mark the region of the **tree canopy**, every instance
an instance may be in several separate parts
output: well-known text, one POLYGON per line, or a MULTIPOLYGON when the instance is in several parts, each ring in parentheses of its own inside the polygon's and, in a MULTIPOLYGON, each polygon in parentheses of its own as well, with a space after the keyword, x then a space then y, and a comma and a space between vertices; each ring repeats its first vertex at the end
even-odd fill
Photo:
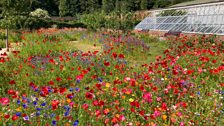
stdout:
POLYGON ((73 16, 77 14, 90 13, 97 11, 103 11, 107 13, 118 10, 121 11, 129 11, 144 10, 148 9, 161 7, 165 7, 185 1, 191 1, 189 0, 1 0, 0 3, 0 12, 3 16, 5 13, 3 12, 7 12, 9 14, 15 13, 14 14, 18 13, 22 14, 22 12, 25 13, 36 10, 38 8, 40 8, 44 10, 47 10, 50 16, 73 16))

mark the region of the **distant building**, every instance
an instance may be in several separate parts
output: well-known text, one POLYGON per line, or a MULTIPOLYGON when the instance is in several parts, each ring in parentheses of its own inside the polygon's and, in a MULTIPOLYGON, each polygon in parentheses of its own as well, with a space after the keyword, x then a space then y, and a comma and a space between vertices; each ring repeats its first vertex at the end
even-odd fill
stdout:
POLYGON ((213 34, 217 34, 224 35, 224 2, 223 2, 219 0, 203 0, 207 3, 194 4, 192 1, 193 4, 187 5, 181 4, 185 6, 173 6, 169 8, 163 9, 159 9, 150 11, 151 15, 147 17, 138 24, 135 28, 137 30, 147 30, 168 31, 179 31, 189 33, 194 33, 213 34))

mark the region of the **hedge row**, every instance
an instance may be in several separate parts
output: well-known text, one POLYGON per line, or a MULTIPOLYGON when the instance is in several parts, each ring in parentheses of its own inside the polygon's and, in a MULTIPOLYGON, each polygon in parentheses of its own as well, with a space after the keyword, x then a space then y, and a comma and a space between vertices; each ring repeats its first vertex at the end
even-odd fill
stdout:
MULTIPOLYGON (((33 29, 48 28, 52 27, 54 24, 54 27, 61 28, 65 27, 74 28, 86 28, 86 26, 82 23, 73 22, 69 23, 70 22, 64 22, 56 21, 49 19, 41 19, 32 17, 24 18, 26 17, 22 18, 21 17, 19 18, 14 18, 13 23, 8 26, 10 29, 31 29, 31 30, 33 29)), ((4 24, 2 24, 9 21, 4 21, 3 19, 1 20, 0 21, 0 26, 3 26, 4 28, 4 24)))

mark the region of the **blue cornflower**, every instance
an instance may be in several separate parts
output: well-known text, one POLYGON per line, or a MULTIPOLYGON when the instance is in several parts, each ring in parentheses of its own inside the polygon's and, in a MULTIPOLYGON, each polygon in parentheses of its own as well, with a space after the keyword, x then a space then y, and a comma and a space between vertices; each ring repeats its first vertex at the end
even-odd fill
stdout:
POLYGON ((52 122, 52 125, 56 125, 56 121, 54 119, 52 122))
POLYGON ((38 108, 35 110, 40 111, 41 111, 41 108, 38 108))
POLYGON ((22 118, 27 121, 28 119, 29 121, 29 116, 24 117, 22 118))
POLYGON ((27 103, 30 103, 30 99, 27 99, 27 103))
POLYGON ((72 88, 70 88, 69 91, 71 92, 75 89, 72 88))
POLYGON ((17 116, 21 116, 21 112, 17 112, 16 115, 17 116))
POLYGON ((98 78, 98 81, 102 82, 103 81, 102 78, 98 78))
POLYGON ((69 111, 66 111, 64 114, 65 118, 66 117, 69 115, 69 111))
POLYGON ((23 106, 22 104, 23 108, 27 108, 28 107, 27 104, 23 104, 23 106))
POLYGON ((35 92, 36 92, 40 89, 37 88, 35 88, 35 92))
POLYGON ((21 102, 20 100, 17 100, 17 101, 18 106, 21 102))
POLYGON ((79 88, 75 88, 76 92, 77 91, 81 90, 79 88))
POLYGON ((48 92, 52 92, 52 89, 48 89, 48 92))
POLYGON ((40 111, 38 111, 37 113, 36 111, 36 116, 39 116, 40 115, 40 111))
POLYGON ((200 95, 200 92, 197 92, 198 95, 200 95))
POLYGON ((68 106, 64 106, 64 110, 65 109, 68 111, 70 111, 71 108, 68 106))
POLYGON ((37 101, 34 101, 33 104, 35 107, 37 105, 37 101))
POLYGON ((80 80, 76 80, 77 83, 80 83, 80 80))
POLYGON ((74 126, 78 126, 79 121, 77 120, 76 120, 73 125, 74 126))
POLYGON ((41 104, 41 106, 45 106, 47 104, 45 102, 41 104))
POLYGON ((55 115, 53 112, 51 115, 52 118, 56 116, 55 115))

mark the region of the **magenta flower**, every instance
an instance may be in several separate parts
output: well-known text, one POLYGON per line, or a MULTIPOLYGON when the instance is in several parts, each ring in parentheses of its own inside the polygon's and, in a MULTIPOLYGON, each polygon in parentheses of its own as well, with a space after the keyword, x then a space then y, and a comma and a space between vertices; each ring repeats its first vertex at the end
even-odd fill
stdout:
POLYGON ((8 105, 10 101, 8 98, 0 98, 0 102, 4 107, 4 105, 8 105))
POLYGON ((151 103, 152 101, 152 94, 148 92, 148 93, 143 94, 143 99, 148 102, 151 103))

